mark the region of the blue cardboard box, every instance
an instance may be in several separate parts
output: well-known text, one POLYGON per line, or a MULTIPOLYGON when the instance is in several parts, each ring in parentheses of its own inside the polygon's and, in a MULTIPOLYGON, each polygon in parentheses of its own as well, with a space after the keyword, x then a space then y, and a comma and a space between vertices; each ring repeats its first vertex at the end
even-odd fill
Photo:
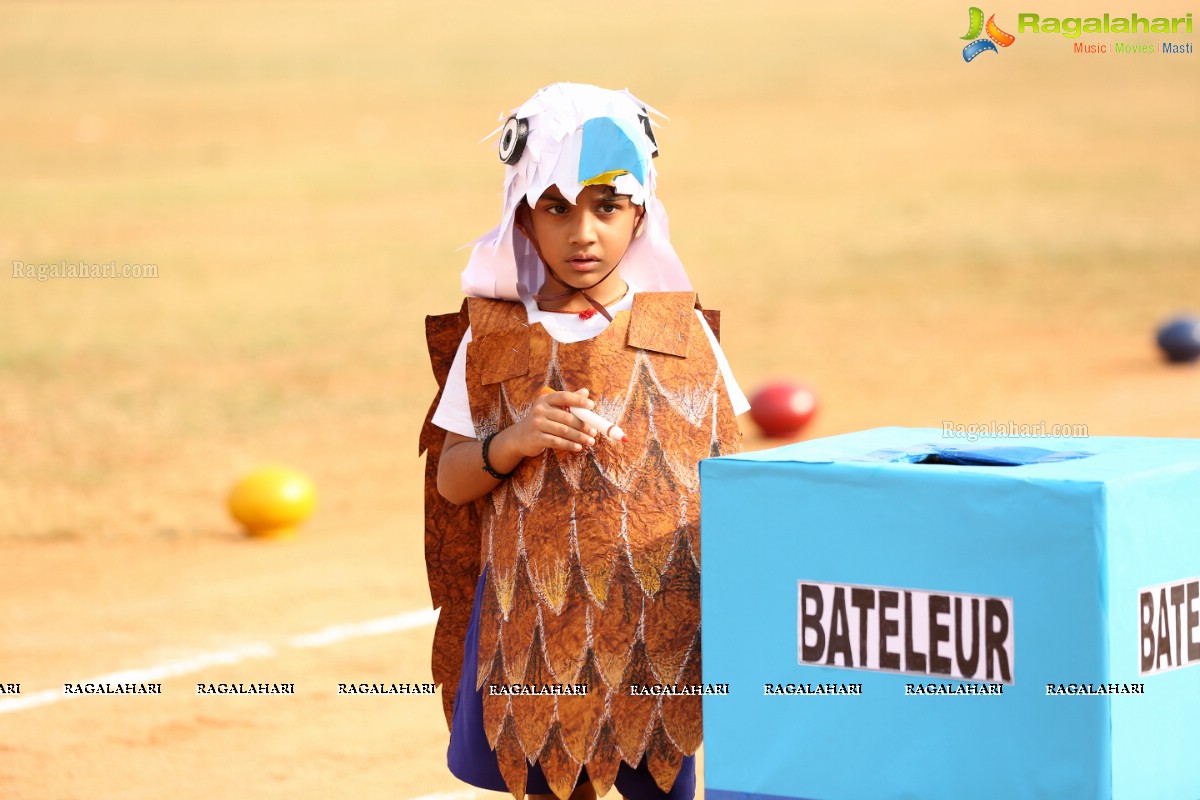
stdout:
POLYGON ((950 440, 939 430, 884 428, 700 462, 704 682, 729 685, 729 695, 704 697, 706 800, 835 800, 1041 798, 1136 800, 1200 799, 1200 440, 1127 438, 950 440))

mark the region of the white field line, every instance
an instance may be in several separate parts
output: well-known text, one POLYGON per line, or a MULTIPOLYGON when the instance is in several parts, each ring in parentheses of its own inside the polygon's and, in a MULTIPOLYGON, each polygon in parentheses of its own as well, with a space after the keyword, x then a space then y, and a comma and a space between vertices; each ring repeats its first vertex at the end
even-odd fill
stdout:
POLYGON ((438 612, 432 608, 358 623, 334 625, 311 633, 292 636, 287 641, 288 645, 295 648, 313 648, 327 646, 344 640, 403 631, 434 624, 438 617, 438 612))
MULTIPOLYGON (((148 683, 199 672, 211 667, 231 665, 250 660, 274 657, 280 648, 261 640, 221 650, 205 652, 183 659, 163 663, 139 669, 126 670, 68 682, 72 684, 83 683, 148 683)), ((345 640, 410 630, 434 624, 439 614, 432 608, 362 622, 334 625, 316 631, 291 636, 284 640, 285 647, 300 649, 329 646, 345 640)), ((18 697, 0 699, 0 715, 83 696, 79 694, 67 694, 65 689, 49 689, 18 697)), ((440 800, 471 800, 458 794, 428 796, 440 800)))

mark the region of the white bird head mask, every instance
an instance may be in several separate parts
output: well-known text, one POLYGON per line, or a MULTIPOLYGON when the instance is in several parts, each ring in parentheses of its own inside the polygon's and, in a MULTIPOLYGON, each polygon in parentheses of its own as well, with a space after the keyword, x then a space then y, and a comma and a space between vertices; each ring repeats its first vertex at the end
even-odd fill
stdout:
POLYGON ((661 115, 626 90, 616 91, 583 84, 557 83, 544 88, 510 114, 499 130, 499 157, 505 164, 504 202, 500 224, 475 242, 462 278, 462 290, 469 296, 516 300, 536 292, 544 280, 544 266, 530 242, 523 236, 514 236, 514 218, 523 199, 532 207, 549 187, 557 186, 565 199, 573 204, 585 185, 607 184, 645 209, 642 225, 619 266, 622 277, 640 289, 654 291, 691 291, 691 286, 681 262, 670 243, 666 212, 655 196, 656 173, 652 159, 659 154, 649 114, 661 115))

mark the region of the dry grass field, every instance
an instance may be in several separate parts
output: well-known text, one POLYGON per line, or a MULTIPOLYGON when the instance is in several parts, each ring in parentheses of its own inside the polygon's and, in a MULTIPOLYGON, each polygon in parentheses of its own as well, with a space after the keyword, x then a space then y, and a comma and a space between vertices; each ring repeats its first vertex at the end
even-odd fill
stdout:
MULTIPOLYGON (((670 117, 659 134, 661 195, 672 217, 673 239, 706 305, 723 309, 723 344, 745 390, 778 375, 810 381, 823 404, 808 437, 886 425, 941 427, 943 421, 1086 424, 1092 435, 1196 436, 1200 429, 1200 370, 1163 365, 1152 347, 1153 326, 1173 311, 1200 308, 1200 56, 1082 56, 1059 34, 1019 34, 1013 47, 963 63, 966 6, 930 2, 815 5, 789 2, 606 4, 378 2, 116 2, 0 4, 0 684, 21 683, 21 696, 0 696, 0 796, 16 798, 470 798, 444 768, 445 729, 436 697, 338 697, 338 682, 427 682, 430 626, 346 633, 318 647, 297 643, 296 635, 425 609, 417 432, 434 388, 424 352, 423 316, 458 308, 462 245, 496 224, 502 170, 485 136, 498 115, 556 79, 630 88, 670 117), (295 541, 246 542, 225 515, 222 498, 236 476, 264 461, 303 468, 318 484, 320 509, 295 541), (164 678, 162 697, 59 697, 19 708, 12 701, 123 670, 204 663, 164 678), (9 264, 76 262, 155 265, 157 278, 35 280, 9 264), (201 697, 194 684, 220 681, 295 682, 295 697, 201 697)), ((1182 16, 1186 3, 1159 0, 1138 13, 1182 16)), ((1029 10, 1065 16, 1080 9, 1050 0, 1029 10)), ((744 423, 749 447, 772 445, 744 423)), ((1015 11, 996 17, 1015 34, 1015 11)))

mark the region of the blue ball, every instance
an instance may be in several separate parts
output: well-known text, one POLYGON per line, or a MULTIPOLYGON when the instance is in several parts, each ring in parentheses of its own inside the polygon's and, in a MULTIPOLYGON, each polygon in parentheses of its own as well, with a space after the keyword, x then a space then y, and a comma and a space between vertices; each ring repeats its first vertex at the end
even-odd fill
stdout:
POLYGON ((1167 321, 1157 330, 1157 343, 1167 360, 1172 363, 1190 363, 1200 358, 1200 318, 1188 316, 1179 316, 1167 321))

